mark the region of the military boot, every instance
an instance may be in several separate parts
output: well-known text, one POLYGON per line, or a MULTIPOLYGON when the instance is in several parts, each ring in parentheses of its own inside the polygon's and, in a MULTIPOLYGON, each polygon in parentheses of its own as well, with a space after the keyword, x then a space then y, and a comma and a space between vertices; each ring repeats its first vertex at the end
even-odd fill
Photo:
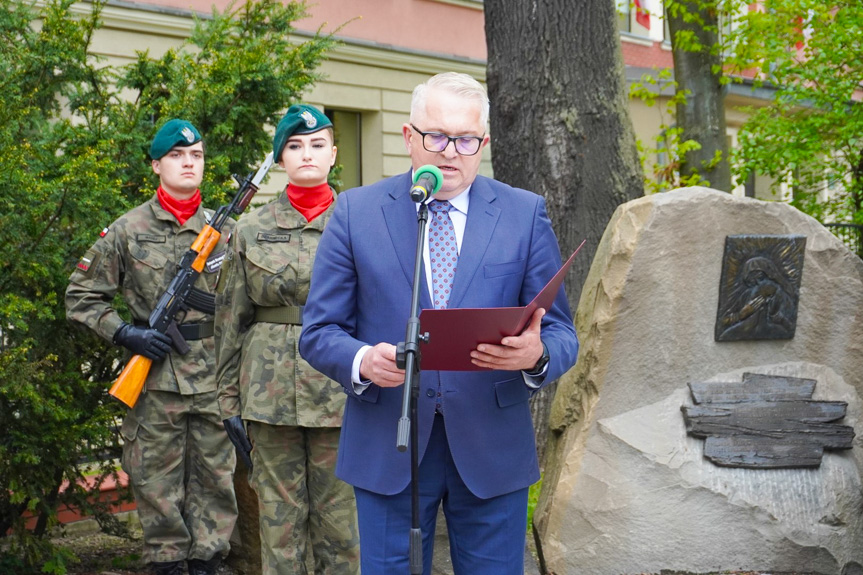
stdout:
POLYGON ((215 575, 218 567, 221 562, 221 557, 217 555, 208 560, 192 559, 187 561, 189 575, 215 575))
POLYGON ((152 570, 155 575, 183 575, 184 571, 182 561, 174 561, 170 562, 154 562, 150 564, 152 570))

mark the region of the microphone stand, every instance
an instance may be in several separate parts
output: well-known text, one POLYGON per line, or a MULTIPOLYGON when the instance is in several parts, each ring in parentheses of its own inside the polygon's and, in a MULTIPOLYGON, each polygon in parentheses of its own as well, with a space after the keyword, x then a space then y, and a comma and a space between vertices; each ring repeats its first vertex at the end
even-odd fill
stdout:
POLYGON ((405 341, 397 344, 396 364, 401 369, 405 369, 405 377, 402 414, 398 422, 397 447, 400 452, 404 452, 408 445, 408 433, 410 433, 411 493, 412 520, 410 532, 409 561, 411 575, 421 575, 423 571, 422 533, 420 527, 418 472, 418 451, 417 406, 420 381, 420 355, 419 342, 428 343, 428 333, 420 334, 419 307, 421 274, 428 216, 428 207, 424 200, 420 204, 417 217, 418 225, 416 252, 410 315, 407 324, 405 341))

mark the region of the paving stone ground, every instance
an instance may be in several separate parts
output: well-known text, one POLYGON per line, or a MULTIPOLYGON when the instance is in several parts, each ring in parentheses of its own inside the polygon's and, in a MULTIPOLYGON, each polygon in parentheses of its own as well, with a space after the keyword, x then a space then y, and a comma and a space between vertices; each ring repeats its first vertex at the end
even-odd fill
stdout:
MULTIPOLYGON (((79 564, 71 566, 70 575, 151 575, 140 558, 140 541, 130 540, 99 533, 97 525, 91 524, 88 529, 84 524, 70 530, 65 537, 57 540, 72 549, 83 561, 79 564)), ((435 536, 435 547, 433 558, 432 575, 453 575, 446 524, 441 511, 438 518, 435 536)), ((541 575, 536 561, 529 546, 525 552, 525 575, 541 575)), ((227 565, 221 565, 217 575, 255 575, 241 572, 227 565)), ((141 535, 133 528, 133 534, 141 535)))
MULTIPOLYGON (((89 530, 80 526, 77 531, 72 530, 67 536, 57 541, 70 548, 82 559, 82 563, 71 566, 70 575, 152 575, 140 559, 140 541, 133 541, 99 533, 96 526, 92 525, 89 530)), ((452 565, 449 556, 449 546, 445 521, 440 513, 436 530, 432 575, 453 575, 452 565)), ((542 575, 533 554, 531 542, 529 540, 525 555, 525 575, 542 575)), ((723 572, 723 575, 807 575, 804 573, 767 573, 748 571, 723 572)), ((254 575, 250 573, 243 573, 226 565, 221 565, 217 575, 254 575)), ((663 571, 661 575, 693 575, 667 571, 663 571)))

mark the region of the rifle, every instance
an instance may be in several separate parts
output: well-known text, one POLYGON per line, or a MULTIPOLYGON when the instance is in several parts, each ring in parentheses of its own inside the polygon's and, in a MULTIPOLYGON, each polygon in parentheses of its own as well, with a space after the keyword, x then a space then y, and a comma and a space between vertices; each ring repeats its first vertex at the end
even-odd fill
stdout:
MULTIPOLYGON (((230 216, 241 214, 247 207, 273 163, 273 154, 269 153, 256 173, 252 174, 241 180, 237 175, 233 176, 241 186, 229 204, 220 207, 208 225, 204 227, 177 266, 177 272, 150 315, 148 321, 149 327, 170 336, 174 346, 181 355, 185 355, 190 349, 178 328, 176 319, 179 314, 193 308, 213 314, 215 310, 215 304, 210 294, 194 289, 194 285, 221 236, 221 229, 230 216)), ((152 360, 140 355, 133 355, 109 390, 109 394, 132 408, 136 404, 152 364, 152 360)))

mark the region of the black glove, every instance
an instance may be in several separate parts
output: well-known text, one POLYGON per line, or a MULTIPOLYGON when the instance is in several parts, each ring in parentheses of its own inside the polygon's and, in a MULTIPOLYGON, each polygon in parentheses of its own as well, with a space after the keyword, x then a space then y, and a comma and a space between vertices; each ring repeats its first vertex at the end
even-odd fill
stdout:
POLYGON ((141 355, 155 361, 162 360, 171 352, 171 341, 170 337, 153 329, 135 326, 130 324, 124 323, 118 328, 113 337, 114 343, 121 345, 131 350, 134 354, 141 355))
POLYGON ((223 424, 227 433, 229 438, 236 448, 247 467, 250 472, 252 469, 252 463, 250 455, 252 447, 247 435, 242 421, 241 416, 234 416, 223 420, 223 424))

